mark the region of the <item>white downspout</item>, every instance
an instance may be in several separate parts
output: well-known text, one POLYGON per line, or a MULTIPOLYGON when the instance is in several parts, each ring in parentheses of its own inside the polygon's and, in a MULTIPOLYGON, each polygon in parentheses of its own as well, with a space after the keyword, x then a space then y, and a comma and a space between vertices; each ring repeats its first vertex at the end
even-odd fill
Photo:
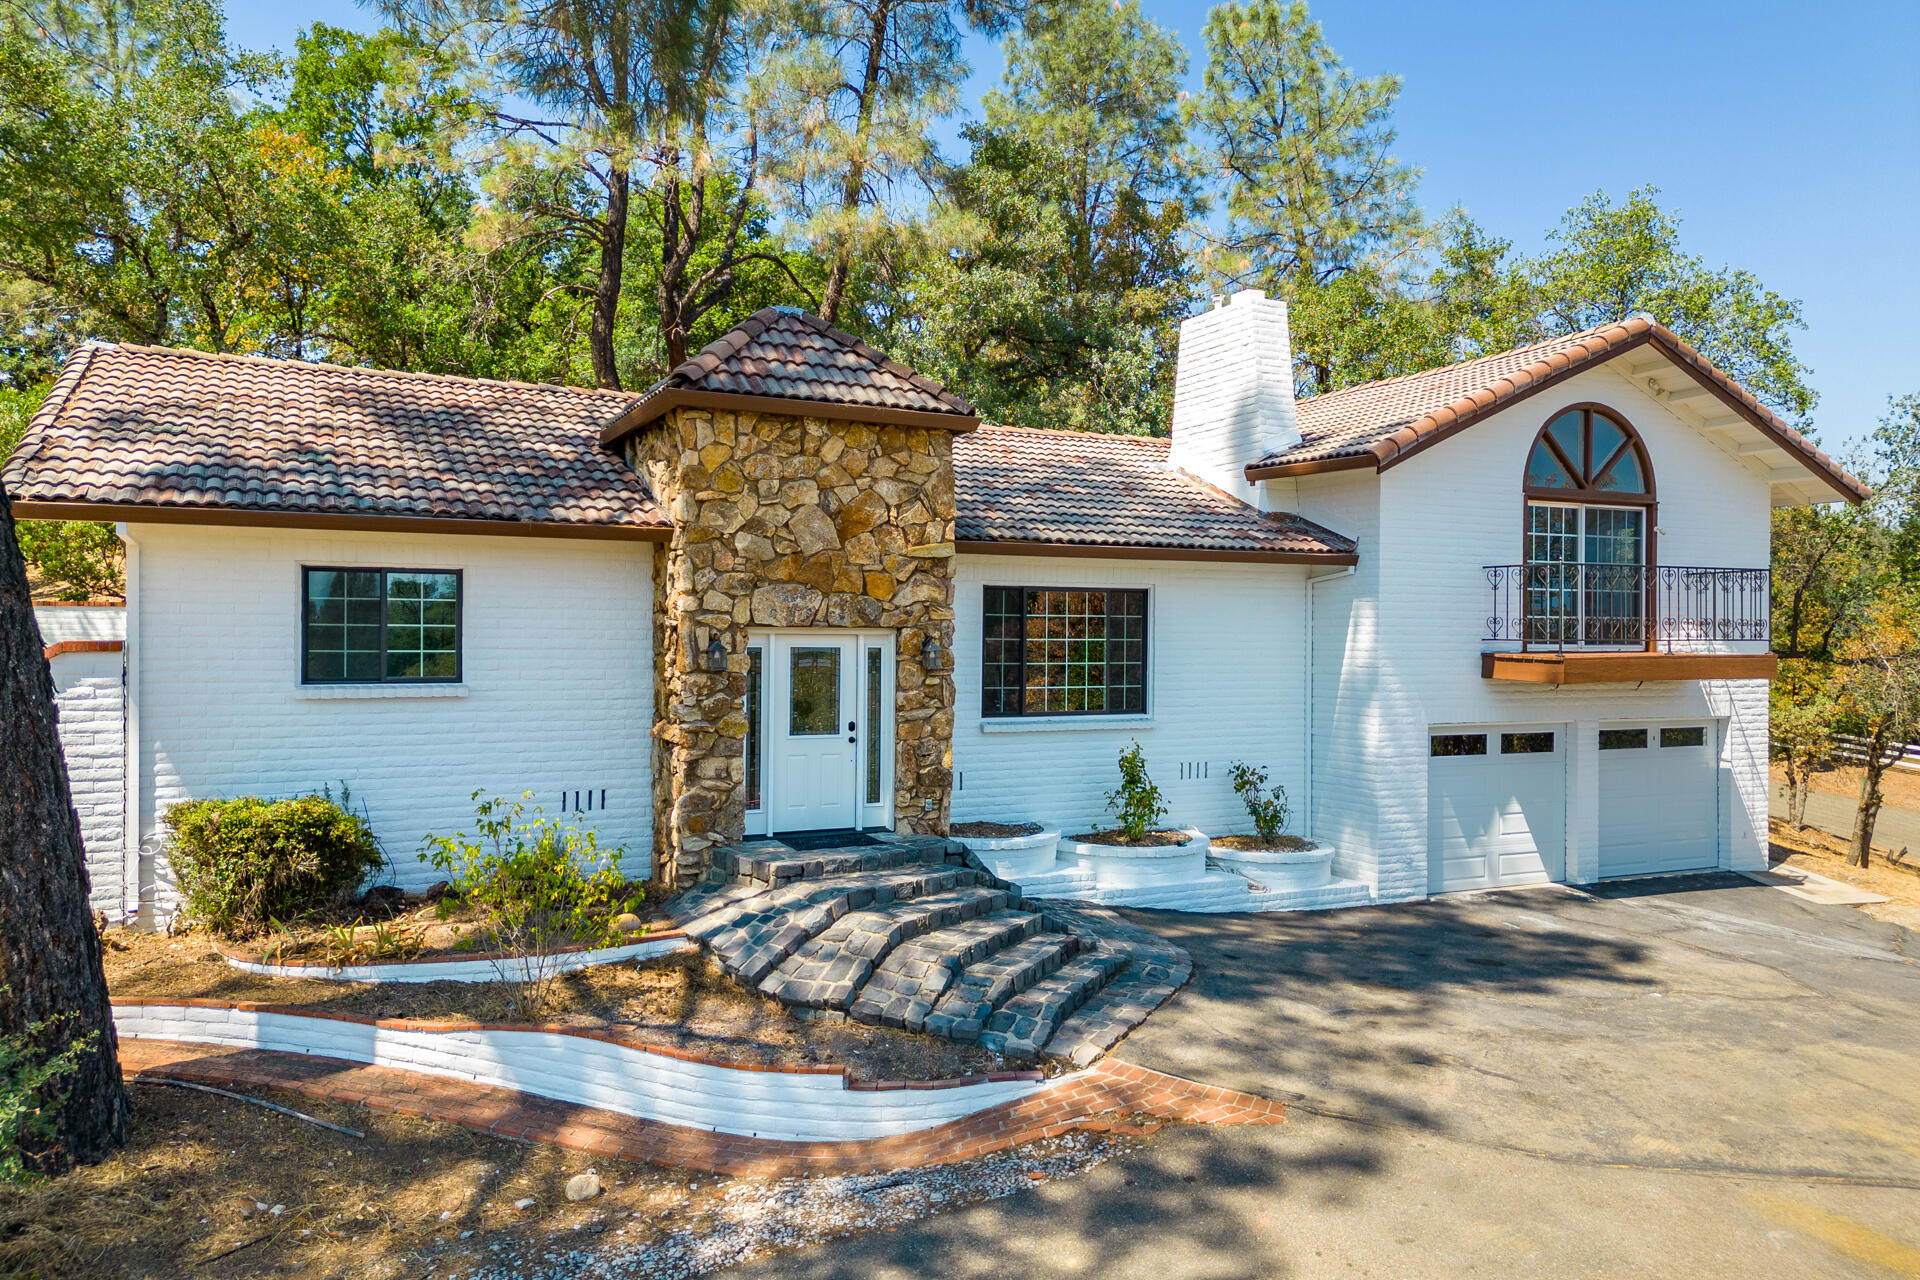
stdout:
POLYGON ((1314 840, 1313 782, 1316 756, 1314 733, 1314 710, 1316 698, 1315 673, 1315 588, 1330 580, 1351 578, 1357 573, 1357 565, 1350 565, 1336 571, 1307 578, 1305 617, 1306 638, 1304 647, 1306 656, 1306 680, 1304 714, 1306 765, 1303 804, 1305 838, 1314 840))
POLYGON ((116 534, 124 548, 125 597, 125 639, 123 643, 123 737, 123 766, 125 795, 123 803, 123 921, 130 926, 137 923, 140 904, 141 845, 140 702, 140 547, 131 537, 127 523, 116 523, 116 534))

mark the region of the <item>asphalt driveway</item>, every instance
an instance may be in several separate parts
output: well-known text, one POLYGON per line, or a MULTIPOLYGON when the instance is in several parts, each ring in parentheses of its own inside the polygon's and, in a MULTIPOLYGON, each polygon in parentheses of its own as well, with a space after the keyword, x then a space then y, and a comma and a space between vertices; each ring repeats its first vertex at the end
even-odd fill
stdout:
POLYGON ((1555 888, 1451 897, 1440 901, 1317 915, 1206 917, 1140 912, 1132 918, 1186 945, 1196 961, 1196 980, 1121 1046, 1121 1056, 1168 1072, 1289 1100, 1292 1122, 1272 1129, 1169 1129, 1142 1151, 1075 1179, 952 1214, 747 1267, 745 1276, 1134 1277, 1748 1277, 1920 1276, 1920 936, 1846 908, 1818 906, 1732 876, 1706 876, 1622 884, 1597 895, 1555 888))

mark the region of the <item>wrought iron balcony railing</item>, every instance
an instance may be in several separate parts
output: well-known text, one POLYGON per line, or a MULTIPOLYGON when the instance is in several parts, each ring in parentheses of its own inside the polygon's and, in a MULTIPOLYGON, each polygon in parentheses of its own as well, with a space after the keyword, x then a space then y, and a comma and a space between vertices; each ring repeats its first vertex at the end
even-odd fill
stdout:
POLYGON ((1493 598, 1484 639, 1489 642, 1518 642, 1522 648, 1647 648, 1702 643, 1770 640, 1770 570, 1763 569, 1552 563, 1484 567, 1493 598))

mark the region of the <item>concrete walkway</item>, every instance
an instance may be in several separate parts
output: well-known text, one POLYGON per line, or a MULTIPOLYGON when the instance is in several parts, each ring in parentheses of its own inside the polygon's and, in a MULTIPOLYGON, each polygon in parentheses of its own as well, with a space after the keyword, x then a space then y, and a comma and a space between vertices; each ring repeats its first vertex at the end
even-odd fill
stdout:
POLYGON ((1290 1123, 1272 1129, 1168 1129, 1140 1153, 1034 1192, 744 1268, 751 1277, 1099 1277, 1179 1280, 1239 1277, 1690 1277, 1707 1280, 1920 1276, 1920 1094, 1898 1087, 1920 1065, 1920 937, 1851 909, 1811 904, 1731 875, 1623 883, 1598 896, 1554 887, 1319 915, 1210 918, 1137 914, 1193 954, 1196 979, 1115 1051, 1140 1065, 1287 1101, 1290 1123))

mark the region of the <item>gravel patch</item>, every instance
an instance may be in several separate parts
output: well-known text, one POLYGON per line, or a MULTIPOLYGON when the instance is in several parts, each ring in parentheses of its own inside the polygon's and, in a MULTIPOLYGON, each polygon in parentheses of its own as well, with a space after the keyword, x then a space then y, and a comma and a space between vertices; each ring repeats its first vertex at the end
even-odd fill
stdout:
POLYGON ((1050 1180, 1074 1176, 1130 1150, 1134 1141, 1109 1135, 1075 1133, 958 1164, 882 1174, 764 1180, 689 1177, 688 1188, 697 1195, 700 1182, 720 1183, 697 1223, 663 1233, 650 1231, 638 1214, 625 1222, 600 1222, 536 1239, 497 1238, 487 1244, 481 1264, 455 1262, 446 1270, 429 1268, 429 1280, 565 1280, 624 1277, 649 1280, 687 1280, 767 1255, 904 1224, 923 1217, 1018 1193, 1050 1180))

